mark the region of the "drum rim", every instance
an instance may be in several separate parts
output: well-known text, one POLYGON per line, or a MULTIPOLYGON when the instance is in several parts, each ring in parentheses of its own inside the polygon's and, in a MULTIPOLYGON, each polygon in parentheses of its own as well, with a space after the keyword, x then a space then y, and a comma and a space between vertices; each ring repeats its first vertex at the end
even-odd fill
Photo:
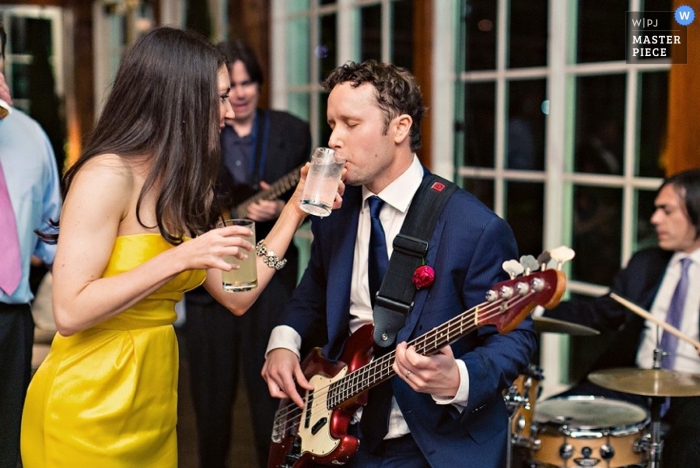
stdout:
POLYGON ((605 426, 577 423, 574 421, 575 426, 569 422, 552 420, 540 420, 536 410, 533 416, 533 423, 538 424, 538 434, 547 434, 551 433, 560 434, 576 438, 602 438, 608 436, 622 437, 638 433, 650 423, 650 413, 646 408, 624 400, 592 395, 573 395, 571 396, 554 398, 538 402, 538 410, 542 410, 542 405, 546 406, 547 402, 568 401, 604 401, 617 403, 640 410, 645 415, 642 420, 622 425, 612 426, 605 426))

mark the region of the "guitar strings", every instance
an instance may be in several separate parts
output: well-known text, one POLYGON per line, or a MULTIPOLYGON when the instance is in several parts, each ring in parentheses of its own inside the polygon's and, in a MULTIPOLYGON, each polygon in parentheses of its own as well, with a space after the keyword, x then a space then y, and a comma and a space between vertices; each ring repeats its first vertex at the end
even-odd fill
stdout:
MULTIPOLYGON (((477 327, 473 322, 475 317, 483 320, 487 320, 497 316, 502 312, 504 303, 508 303, 508 298, 480 304, 455 317, 444 324, 409 342, 408 346, 414 346, 417 353, 422 354, 428 343, 436 350, 452 342, 452 338, 456 340, 477 327), (458 335, 452 336, 456 330, 458 335), (447 333, 441 330, 447 328, 447 333), (465 322, 469 324, 464 326, 465 322)), ((370 383, 365 382, 362 390, 354 389, 350 392, 356 396, 376 385, 394 373, 392 366, 395 356, 395 349, 344 376, 340 379, 313 391, 312 395, 314 400, 329 401, 327 396, 335 388, 346 386, 349 381, 357 381, 359 376, 374 373, 374 377, 370 383), (378 376, 375 371, 376 368, 382 369, 378 376)), ((305 407, 301 408, 294 403, 279 409, 276 414, 272 433, 284 437, 285 432, 290 428, 295 427, 307 410, 309 393, 304 397, 305 407)), ((320 405, 312 405, 309 417, 312 418, 320 413, 332 411, 338 406, 349 399, 340 398, 338 402, 316 410, 320 405)), ((517 296, 507 308, 529 301, 534 292, 529 292, 523 296, 517 296)), ((360 382, 355 382, 353 387, 357 387, 360 382)), ((336 391, 335 396, 340 392, 336 391)))
MULTIPOLYGON (((345 387, 349 390, 345 384, 349 381, 356 381, 365 374, 371 374, 374 378, 370 383, 365 382, 361 387, 367 387, 360 390, 356 389, 350 392, 357 396, 372 387, 394 373, 392 367, 395 356, 395 351, 391 351, 335 381, 321 388, 314 390, 311 396, 327 402, 327 394, 333 391, 334 387, 345 387), (377 374, 373 368, 382 368, 386 374, 377 374)), ((434 350, 450 343, 451 332, 443 333, 440 341, 433 340, 432 335, 440 339, 439 330, 446 328, 451 331, 456 322, 473 322, 473 318, 480 313, 483 319, 490 319, 500 314, 504 300, 500 299, 492 303, 487 303, 480 311, 481 304, 452 319, 444 324, 409 342, 409 346, 414 346, 421 355, 427 341, 432 341, 434 350), (489 313, 495 309, 497 313, 489 313)), ((279 431, 280 425, 284 425, 286 430, 289 422, 295 424, 308 409, 307 405, 302 409, 293 403, 277 411, 279 412, 286 410, 286 414, 276 414, 274 430, 279 431), (283 418, 283 423, 277 420, 283 418)), ((318 405, 312 405, 311 412, 307 417, 312 418, 320 413, 331 411, 338 405, 350 399, 341 398, 338 402, 322 408, 318 405)), ((465 329, 461 323, 456 339, 477 327, 471 324, 465 329)), ((515 304, 527 300, 529 296, 520 296, 515 299, 515 304)), ((309 395, 305 398, 306 404, 309 395)), ((354 382, 356 388, 358 382, 354 382)))

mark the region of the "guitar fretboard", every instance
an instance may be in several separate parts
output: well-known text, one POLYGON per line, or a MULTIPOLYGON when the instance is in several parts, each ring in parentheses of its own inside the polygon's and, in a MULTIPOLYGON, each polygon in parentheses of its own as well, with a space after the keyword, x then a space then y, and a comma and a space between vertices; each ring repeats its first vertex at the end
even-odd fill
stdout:
MULTIPOLYGON (((329 389, 328 408, 331 409, 388 379, 392 377, 395 373, 392 367, 395 357, 395 351, 391 351, 331 384, 329 389)), ((486 306, 495 307, 490 303, 483 303, 455 317, 451 320, 419 337, 409 342, 408 346, 414 346, 417 353, 424 355, 433 354, 443 347, 455 341, 478 327, 477 321, 479 308, 486 306)))
POLYGON ((247 208, 250 204, 255 203, 260 200, 270 200, 278 197, 289 190, 297 184, 300 178, 300 170, 303 165, 302 165, 288 173, 276 181, 267 189, 257 193, 243 202, 235 206, 235 212, 241 215, 247 212, 247 208))

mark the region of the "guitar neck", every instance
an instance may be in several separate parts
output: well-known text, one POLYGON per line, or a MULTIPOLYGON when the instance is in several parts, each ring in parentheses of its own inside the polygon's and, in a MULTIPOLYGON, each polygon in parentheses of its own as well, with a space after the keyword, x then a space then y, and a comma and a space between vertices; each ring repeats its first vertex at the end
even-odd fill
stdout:
MULTIPOLYGON (((335 407, 369 389, 389 379, 395 375, 392 365, 395 359, 395 351, 391 351, 365 365, 330 385, 329 406, 335 407)), ((407 346, 414 346, 417 353, 424 355, 432 355, 445 346, 452 343, 477 328, 478 326, 475 322, 475 311, 487 305, 487 302, 466 311, 448 322, 409 342, 407 346)))
MULTIPOLYGON (((563 274, 555 269, 536 273, 537 278, 529 283, 525 282, 518 284, 515 280, 508 282, 507 289, 503 286, 491 291, 493 295, 484 302, 468 310, 409 342, 407 346, 413 346, 417 353, 427 356, 434 354, 441 348, 454 342, 479 327, 490 324, 495 325, 500 333, 505 333, 515 328, 538 304, 550 309, 559 302, 564 291, 565 280, 563 274), (547 300, 542 302, 542 296, 547 300)), ((395 359, 395 351, 391 351, 377 358, 352 372, 330 385, 329 394, 329 406, 333 408, 396 375, 392 366, 395 359)))
POLYGON ((241 203, 235 206, 235 210, 238 214, 247 212, 247 206, 261 200, 270 200, 278 197, 289 190, 297 184, 300 178, 300 170, 303 165, 296 168, 276 181, 266 189, 252 196, 241 203))

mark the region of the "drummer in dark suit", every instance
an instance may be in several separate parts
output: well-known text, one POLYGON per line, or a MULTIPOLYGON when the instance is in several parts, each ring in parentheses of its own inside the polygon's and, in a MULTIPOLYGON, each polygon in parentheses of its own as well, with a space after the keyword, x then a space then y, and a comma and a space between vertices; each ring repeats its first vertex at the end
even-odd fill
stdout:
MULTIPOLYGON (((700 244, 700 169, 693 169, 672 176, 664 180, 656 195, 655 210, 650 220, 656 230, 659 246, 642 250, 631 257, 626 267, 617 274, 609 293, 590 301, 569 301, 544 312, 544 316, 581 324, 603 331, 615 331, 618 335, 593 366, 592 371, 616 367, 637 367, 650 370, 654 363, 654 350, 660 347, 662 329, 656 324, 629 310, 611 297, 611 293, 627 299, 649 312, 661 322, 666 321, 677 285, 682 278, 688 285, 682 303, 682 317, 676 328, 692 340, 698 341, 700 317, 700 244)), ((670 399, 670 406, 663 416, 663 421, 669 424, 662 451, 662 465, 666 468, 698 466, 700 456, 700 397, 675 397, 670 399)), ((674 350, 666 350, 669 354, 662 358, 661 367, 681 372, 700 374, 700 360, 696 347, 683 340, 679 340, 674 350)), ((585 380, 566 392, 565 395, 596 395, 619 398, 649 406, 649 399, 631 394, 622 394, 605 389, 585 380)))

